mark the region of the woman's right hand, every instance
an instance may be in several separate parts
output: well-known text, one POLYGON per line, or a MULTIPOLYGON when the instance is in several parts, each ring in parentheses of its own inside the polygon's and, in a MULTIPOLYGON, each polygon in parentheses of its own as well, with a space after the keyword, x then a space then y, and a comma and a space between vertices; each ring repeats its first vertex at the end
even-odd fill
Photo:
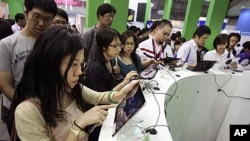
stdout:
POLYGON ((132 94, 136 94, 132 92, 133 93, 129 93, 133 90, 136 90, 132 88, 135 88, 138 84, 139 86, 139 79, 137 80, 133 80, 125 86, 119 91, 115 93, 112 99, 115 101, 119 101, 123 99, 129 94, 134 95, 132 94))
POLYGON ((101 106, 96 106, 83 113, 80 117, 77 118, 76 123, 78 125, 83 128, 84 128, 89 125, 96 124, 99 126, 103 123, 106 118, 108 114, 108 110, 109 108, 113 108, 116 106, 112 105, 99 105, 101 106))

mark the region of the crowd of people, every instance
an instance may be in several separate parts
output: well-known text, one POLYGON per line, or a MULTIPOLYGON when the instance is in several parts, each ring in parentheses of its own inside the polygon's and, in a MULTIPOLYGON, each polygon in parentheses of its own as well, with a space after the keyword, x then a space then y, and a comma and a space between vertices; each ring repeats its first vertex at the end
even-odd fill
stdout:
POLYGON ((25 9, 24 13, 17 13, 15 17, 15 24, 11 25, 6 19, 0 19, 0 90, 3 95, 3 103, 1 113, 1 119, 7 123, 10 135, 16 133, 17 137, 22 140, 86 140, 97 141, 99 136, 101 126, 108 114, 107 110, 124 98, 139 82, 139 80, 134 83, 129 83, 131 78, 139 74, 144 70, 148 68, 157 68, 161 65, 169 65, 164 63, 163 59, 168 57, 173 58, 178 58, 178 62, 173 62, 176 67, 180 67, 187 63, 193 67, 202 60, 213 60, 219 62, 223 61, 229 58, 233 60, 230 67, 242 70, 250 64, 250 41, 246 41, 241 49, 236 45, 241 41, 241 37, 239 33, 220 34, 215 37, 213 44, 214 49, 209 51, 205 46, 206 41, 212 33, 210 27, 205 25, 197 27, 193 34, 193 38, 187 41, 181 34, 181 32, 172 33, 173 26, 170 20, 164 19, 153 22, 152 26, 141 30, 135 26, 128 27, 126 31, 120 33, 111 26, 117 11, 111 4, 105 3, 99 6, 97 10, 97 23, 80 34, 75 25, 69 27, 68 14, 62 9, 58 8, 54 0, 24 0, 25 9), (89 132, 88 128, 95 124, 99 126, 93 132, 89 132))

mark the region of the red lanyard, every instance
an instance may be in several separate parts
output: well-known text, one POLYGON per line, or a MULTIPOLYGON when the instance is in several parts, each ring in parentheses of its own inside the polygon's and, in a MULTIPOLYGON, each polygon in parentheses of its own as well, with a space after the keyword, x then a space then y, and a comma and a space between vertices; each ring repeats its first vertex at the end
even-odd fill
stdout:
POLYGON ((152 43, 153 47, 154 57, 156 60, 160 60, 161 58, 162 53, 163 53, 162 49, 162 45, 160 50, 159 53, 156 53, 156 46, 154 41, 152 38, 152 43))

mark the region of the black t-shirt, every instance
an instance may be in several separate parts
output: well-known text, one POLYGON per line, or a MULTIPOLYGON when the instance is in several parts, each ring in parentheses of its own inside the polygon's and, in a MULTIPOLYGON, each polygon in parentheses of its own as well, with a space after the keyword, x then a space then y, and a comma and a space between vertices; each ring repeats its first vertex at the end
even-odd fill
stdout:
POLYGON ((109 73, 109 72, 104 62, 96 60, 92 60, 90 63, 86 72, 86 78, 85 85, 89 88, 94 90, 97 91, 101 92, 108 91, 112 90, 116 85, 116 82, 114 78, 113 74, 109 73))

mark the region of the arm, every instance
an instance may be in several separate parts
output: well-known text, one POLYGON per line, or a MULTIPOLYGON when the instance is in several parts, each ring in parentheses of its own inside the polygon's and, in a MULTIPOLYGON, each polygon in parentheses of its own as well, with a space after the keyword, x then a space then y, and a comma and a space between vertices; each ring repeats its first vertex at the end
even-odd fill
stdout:
POLYGON ((113 90, 119 91, 130 82, 130 79, 134 76, 139 74, 135 71, 130 71, 126 76, 123 81, 114 87, 113 90))
POLYGON ((191 52, 191 47, 188 45, 190 44, 184 43, 179 49, 177 52, 177 58, 181 58, 180 59, 177 63, 177 66, 183 66, 186 61, 187 59, 188 61, 189 56, 188 58, 188 53, 190 56, 191 52))
MULTIPOLYGON (((34 140, 45 141, 49 141, 53 140, 52 134, 51 131, 52 131, 45 121, 38 106, 36 106, 31 102, 27 101, 22 103, 16 108, 15 115, 15 123, 17 132, 20 139, 25 141, 34 140)), ((78 141, 79 139, 86 138, 86 134, 85 132, 80 130, 74 123, 69 131, 66 131, 69 129, 65 128, 61 131, 66 133, 65 138, 60 137, 58 138, 63 139, 66 141, 78 141)))
POLYGON ((143 69, 146 68, 152 64, 154 64, 155 60, 153 59, 144 59, 146 60, 141 60, 142 67, 143 69))
POLYGON ((0 43, 0 91, 2 91, 5 96, 11 101, 12 101, 14 94, 15 89, 14 82, 14 78, 13 78, 11 65, 12 63, 12 56, 11 47, 14 45, 10 44, 14 42, 9 39, 11 38, 5 38, 5 40, 1 40, 0 43))
POLYGON ((51 141, 52 139, 48 130, 47 131, 47 126, 43 117, 42 116, 40 111, 39 110, 33 103, 29 102, 21 102, 17 107, 15 111, 15 123, 17 132, 20 139, 25 141, 32 140, 51 141))
POLYGON ((139 81, 140 80, 133 80, 132 83, 127 84, 126 87, 123 87, 122 90, 118 91, 113 91, 99 92, 92 90, 85 86, 83 86, 82 91, 82 96, 85 101, 95 105, 100 104, 111 104, 111 102, 108 97, 110 95, 111 100, 114 101, 119 101, 125 98, 133 88, 137 85, 138 85, 139 81))
POLYGON ((0 89, 5 96, 11 101, 13 100, 14 92, 15 91, 13 79, 11 72, 5 71, 0 71, 0 89))

